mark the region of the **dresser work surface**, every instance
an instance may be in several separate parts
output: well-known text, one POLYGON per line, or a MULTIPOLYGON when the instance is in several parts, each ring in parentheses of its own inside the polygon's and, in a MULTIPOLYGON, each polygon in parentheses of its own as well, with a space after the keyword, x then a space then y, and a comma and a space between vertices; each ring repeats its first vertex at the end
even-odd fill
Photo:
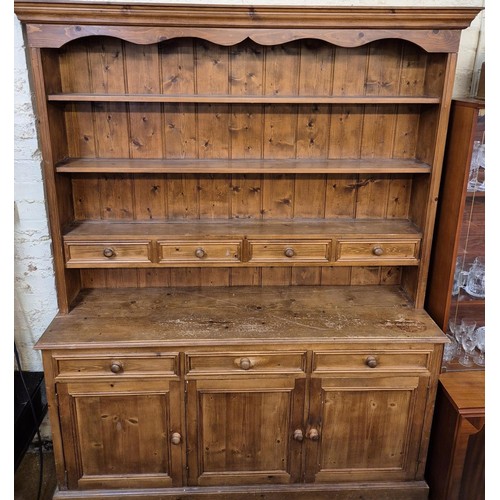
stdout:
POLYGON ((423 310, 414 310, 398 287, 377 287, 375 294, 371 287, 268 287, 264 288, 246 287, 220 288, 160 288, 142 289, 140 294, 131 289, 83 291, 71 314, 58 316, 49 327, 37 347, 45 349, 66 345, 77 347, 103 347, 117 344, 132 346, 139 343, 172 344, 197 342, 226 343, 243 341, 252 343, 294 340, 302 341, 314 339, 320 341, 353 341, 371 339, 379 341, 416 341, 442 343, 447 341, 442 332, 423 310))

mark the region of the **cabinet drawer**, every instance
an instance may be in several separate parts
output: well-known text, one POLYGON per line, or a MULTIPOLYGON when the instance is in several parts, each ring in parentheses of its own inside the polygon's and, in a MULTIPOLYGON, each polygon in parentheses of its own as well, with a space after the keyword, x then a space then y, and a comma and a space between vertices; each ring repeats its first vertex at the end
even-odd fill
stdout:
POLYGON ((205 262, 219 262, 224 263, 239 262, 241 259, 241 240, 215 240, 211 241, 203 241, 203 243, 195 241, 158 241, 159 259, 159 263, 198 264, 205 262))
POLYGON ((315 352, 313 359, 313 372, 364 371, 362 372, 370 371, 374 372, 379 371, 427 371, 430 359, 430 352, 426 351, 403 351, 383 352, 375 350, 349 350, 351 351, 333 352, 315 352))
POLYGON ((336 261, 340 263, 344 262, 349 264, 356 263, 369 265, 379 263, 387 264, 390 261, 402 265, 418 264, 419 239, 414 240, 346 240, 338 241, 336 247, 336 261))
POLYGON ((229 374, 284 373, 290 373, 305 372, 306 362, 306 356, 305 352, 283 352, 263 353, 250 352, 246 353, 226 353, 222 354, 214 353, 186 353, 186 370, 188 375, 229 374))
POLYGON ((136 266, 139 264, 152 264, 151 241, 133 241, 111 242, 94 242, 72 241, 65 243, 65 247, 66 263, 67 267, 112 267, 118 265, 122 266, 127 263, 136 266))
POLYGON ((56 380, 62 378, 103 377, 124 377, 131 376, 135 377, 154 376, 175 376, 178 372, 178 353, 155 353, 140 355, 124 355, 118 353, 114 355, 110 354, 99 356, 94 355, 76 357, 64 356, 56 357, 55 361, 57 365, 57 375, 56 380))
POLYGON ((282 262, 286 263, 295 262, 305 262, 309 263, 318 262, 328 262, 330 254, 331 240, 249 240, 250 262, 282 262))

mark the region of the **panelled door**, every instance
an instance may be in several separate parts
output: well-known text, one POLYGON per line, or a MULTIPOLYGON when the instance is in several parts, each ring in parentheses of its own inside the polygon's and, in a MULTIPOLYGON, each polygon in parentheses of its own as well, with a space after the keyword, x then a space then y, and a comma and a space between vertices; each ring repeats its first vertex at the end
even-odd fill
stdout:
POLYGON ((294 434, 294 430, 300 430, 304 415, 305 377, 296 378, 287 376, 216 379, 196 379, 187 382, 188 454, 188 485, 286 484, 300 481, 302 449, 300 435, 294 434))
POLYGON ((307 435, 313 434, 313 439, 306 439, 306 482, 328 482, 370 480, 396 480, 415 479, 417 459, 421 438, 421 424, 425 411, 428 381, 428 376, 412 376, 403 374, 362 376, 350 375, 311 379, 310 409, 307 435))
POLYGON ((68 485, 68 489, 155 487, 182 486, 183 455, 184 449, 181 422, 181 399, 180 382, 156 379, 147 381, 129 380, 107 382, 99 381, 57 383, 57 389, 68 485))

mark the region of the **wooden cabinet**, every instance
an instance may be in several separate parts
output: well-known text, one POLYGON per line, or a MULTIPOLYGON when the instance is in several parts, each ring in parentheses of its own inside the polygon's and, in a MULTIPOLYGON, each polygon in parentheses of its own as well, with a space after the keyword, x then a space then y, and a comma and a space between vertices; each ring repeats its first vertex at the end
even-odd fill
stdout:
POLYGON ((175 441, 184 428, 182 416, 182 387, 179 381, 178 354, 172 353, 137 350, 133 352, 93 351, 86 350, 75 352, 53 352, 50 362, 53 367, 54 386, 59 414, 61 433, 66 437, 62 442, 65 461, 65 475, 69 489, 78 489, 152 487, 181 486, 184 470, 184 444, 175 441))
POLYGON ((321 440, 310 444, 306 460, 309 464, 308 472, 310 480, 326 482, 361 480, 405 480, 415 476, 419 449, 415 436, 421 432, 421 423, 424 416, 429 380, 428 365, 431 353, 423 350, 416 355, 410 351, 394 350, 392 345, 388 350, 377 349, 334 351, 317 353, 318 362, 311 381, 311 397, 308 424, 321 433, 321 440))
POLYGON ((444 335, 423 309, 447 125, 460 33, 480 11, 474 8, 417 8, 263 7, 16 1, 14 10, 25 26, 38 116, 60 312, 36 345, 43 351, 58 476, 57 498, 117 497, 150 498, 242 497, 293 498, 425 498, 428 490, 423 477, 444 335))
MULTIPOLYGON (((438 209, 434 242, 434 249, 431 260, 428 289, 425 307, 444 332, 450 332, 448 320, 460 321, 465 318, 475 320, 477 328, 485 326, 485 201, 486 197, 484 160, 473 161, 473 155, 477 154, 478 150, 485 147, 485 100, 469 98, 453 100, 452 104, 448 137, 443 169, 443 179, 440 195, 441 201, 438 209), (477 272, 477 289, 469 285, 474 282, 472 275, 476 270, 482 270, 482 275, 477 272), (477 168, 471 166, 474 162, 477 168)), ((467 368, 459 364, 457 355, 452 360, 443 363, 442 371, 451 371, 476 369, 483 370, 484 366, 475 365, 467 368)))
MULTIPOLYGON (((473 157, 478 148, 485 145, 485 101, 478 99, 461 99, 452 101, 452 106, 440 197, 441 201, 437 216, 436 231, 430 269, 426 308, 442 330, 451 334, 449 320, 459 323, 464 319, 475 321, 477 329, 485 326, 484 268, 482 276, 477 272, 478 282, 484 288, 472 289, 468 284, 475 262, 484 267, 485 245, 485 177, 484 160, 477 170, 472 167, 473 157)), ((459 363, 459 355, 455 353, 451 359, 444 359, 441 368, 442 373, 436 408, 436 414, 432 430, 432 443, 426 475, 431 486, 431 498, 442 499, 484 499, 484 363, 466 367, 459 363)))
POLYGON ((466 372, 446 372, 441 375, 436 402, 436 411, 433 425, 426 476, 430 486, 430 498, 442 500, 485 500, 485 376, 484 371, 466 372))

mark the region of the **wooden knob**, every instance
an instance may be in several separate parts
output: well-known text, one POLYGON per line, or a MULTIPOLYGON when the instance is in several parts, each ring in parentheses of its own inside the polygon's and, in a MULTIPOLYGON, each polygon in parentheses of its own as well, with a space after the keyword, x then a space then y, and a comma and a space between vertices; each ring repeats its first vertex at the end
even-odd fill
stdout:
POLYGON ((377 256, 379 256, 383 255, 384 251, 382 247, 377 246, 372 249, 372 253, 377 256))
POLYGON ((206 255, 206 253, 203 248, 200 247, 195 250, 195 255, 196 257, 201 259, 202 258, 206 255))
POLYGON ((293 438, 295 441, 302 442, 304 438, 303 431, 300 429, 296 429, 293 434, 293 438))
POLYGON ((250 359, 246 358, 242 358, 239 363, 239 365, 241 369, 246 370, 250 369, 252 366, 250 359))
POLYGON ((318 441, 319 439, 319 432, 317 429, 313 428, 312 428, 308 431, 307 436, 307 438, 313 441, 318 441))
POLYGON ((368 356, 365 361, 366 365, 371 368, 375 368, 376 367, 378 363, 376 358, 373 356, 368 356))
POLYGON ((123 365, 119 362, 113 362, 110 366, 110 368, 111 372, 115 373, 119 373, 123 371, 123 365))
POLYGON ((103 250, 103 254, 106 258, 110 258, 114 256, 115 254, 114 250, 111 248, 106 248, 103 250))
POLYGON ((175 445, 179 445, 181 442, 181 435, 180 433, 174 432, 171 436, 171 443, 175 445))
POLYGON ((284 250, 284 255, 289 258, 293 257, 295 254, 295 252, 292 247, 291 249, 290 247, 284 250))

